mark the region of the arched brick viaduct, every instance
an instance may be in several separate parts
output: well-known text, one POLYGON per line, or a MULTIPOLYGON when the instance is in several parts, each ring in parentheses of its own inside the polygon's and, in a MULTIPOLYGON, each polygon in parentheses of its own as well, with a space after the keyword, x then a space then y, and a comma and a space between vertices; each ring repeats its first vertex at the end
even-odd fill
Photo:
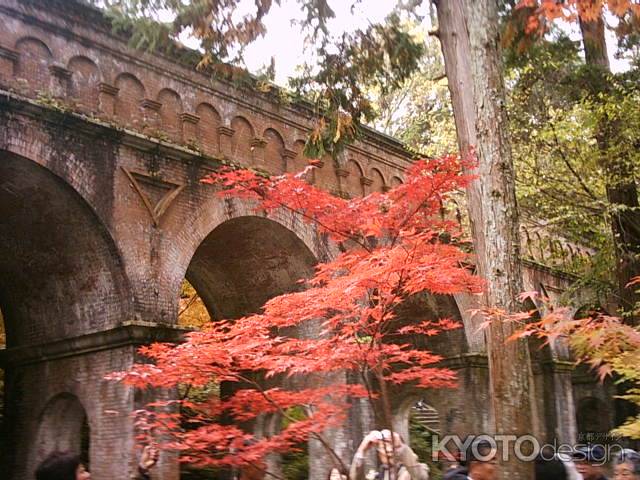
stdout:
MULTIPOLYGON (((297 279, 308 274, 314 262, 331 257, 332 247, 292 215, 256 216, 250 205, 220 200, 199 180, 225 161, 276 172, 297 170, 306 164, 301 150, 313 118, 305 107, 278 102, 274 97, 209 78, 174 59, 130 50, 121 38, 115 38, 99 12, 72 0, 0 0, 0 304, 6 325, 7 347, 2 356, 6 372, 5 470, 16 480, 31 478, 36 462, 52 448, 79 449, 83 416, 88 422, 91 466, 93 479, 128 478, 134 465, 133 428, 128 414, 145 401, 138 393, 102 378, 111 371, 124 369, 134 361, 136 346, 155 340, 176 340, 180 335, 175 325, 180 284, 185 277, 196 287, 214 318, 240 315, 257 309, 266 299, 295 287, 297 279)), ((460 374, 460 392, 432 392, 428 401, 439 409, 443 429, 449 432, 485 431, 488 425, 488 386, 484 340, 466 311, 474 302, 471 298, 430 299, 417 310, 446 311, 465 321, 465 330, 450 334, 439 347, 460 374)), ((341 195, 362 195, 400 183, 410 157, 395 140, 371 131, 335 164, 328 158, 315 174, 315 184, 341 195)), ((568 440, 575 437, 571 375, 561 348, 537 363, 539 433, 568 440)), ((564 290, 568 281, 546 269, 528 266, 528 289, 564 290)), ((357 418, 345 443, 347 454, 366 426, 357 418)), ((176 465, 166 460, 157 471, 157 478, 177 479, 176 465)), ((404 418, 414 396, 398 391, 398 418, 404 418)))

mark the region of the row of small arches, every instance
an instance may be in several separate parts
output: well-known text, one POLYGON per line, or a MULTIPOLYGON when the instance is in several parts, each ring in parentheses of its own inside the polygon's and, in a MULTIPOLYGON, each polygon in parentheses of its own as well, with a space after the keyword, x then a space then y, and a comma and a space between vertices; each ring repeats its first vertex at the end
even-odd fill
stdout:
POLYGON ((556 237, 549 236, 536 231, 531 232, 524 225, 520 228, 522 233, 523 253, 525 257, 542 264, 568 268, 589 262, 593 252, 586 248, 562 240, 556 237))
MULTIPOLYGON (((29 93, 46 92, 69 101, 74 109, 84 113, 104 115, 117 120, 118 124, 141 131, 148 135, 197 148, 210 156, 225 157, 243 165, 262 168, 273 173, 301 170, 309 163, 303 154, 304 140, 299 137, 287 142, 282 134, 272 126, 258 130, 246 116, 229 114, 226 120, 213 105, 205 101, 195 101, 196 107, 189 113, 181 96, 174 88, 162 87, 153 96, 134 73, 122 72, 109 81, 94 61, 83 55, 72 56, 64 66, 54 63, 54 55, 43 41, 34 37, 23 37, 15 43, 14 51, 4 48, 5 58, 13 57, 12 79, 25 83, 29 93)), ((376 191, 382 192, 403 182, 399 175, 390 175, 388 179, 380 168, 370 167, 367 171, 357 159, 350 158, 342 168, 336 168, 331 158, 324 158, 319 169, 314 172, 312 181, 322 187, 342 195, 359 196, 376 191)))

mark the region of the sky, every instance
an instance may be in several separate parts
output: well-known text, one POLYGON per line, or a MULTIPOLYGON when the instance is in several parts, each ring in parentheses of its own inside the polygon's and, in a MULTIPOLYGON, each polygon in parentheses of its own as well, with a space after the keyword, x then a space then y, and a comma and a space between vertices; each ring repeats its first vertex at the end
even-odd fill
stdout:
MULTIPOLYGON (((281 5, 274 4, 270 13, 265 20, 267 34, 246 48, 245 55, 245 62, 249 71, 254 73, 270 65, 272 55, 275 59, 276 71, 276 84, 286 85, 287 78, 295 75, 297 66, 313 58, 313 53, 304 44, 304 37, 298 26, 291 24, 292 19, 301 20, 303 16, 297 0, 281 0, 281 5)), ((329 29, 337 37, 343 33, 366 28, 368 24, 381 22, 391 11, 398 0, 364 0, 358 3, 351 12, 352 0, 329 0, 330 5, 337 16, 329 22, 329 29)), ((616 43, 613 31, 608 31, 607 43, 612 70, 618 72, 629 68, 628 61, 614 58, 616 43)), ((580 40, 581 36, 577 25, 565 23, 560 27, 567 32, 573 40, 580 40)), ((198 45, 186 35, 182 35, 181 42, 195 49, 198 45)), ((239 14, 252 6, 253 0, 243 0, 239 14)), ((606 21, 610 24, 615 24, 615 19, 608 16, 606 21)), ((429 23, 429 16, 424 14, 425 22, 429 23)), ((424 11, 418 13, 427 14, 426 7, 424 11)), ((431 29, 430 24, 424 29, 431 29)))

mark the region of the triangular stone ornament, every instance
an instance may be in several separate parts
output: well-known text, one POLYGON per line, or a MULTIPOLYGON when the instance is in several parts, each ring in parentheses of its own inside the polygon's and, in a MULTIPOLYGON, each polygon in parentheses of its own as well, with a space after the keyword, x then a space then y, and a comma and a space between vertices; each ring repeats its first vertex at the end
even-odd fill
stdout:
POLYGON ((160 219, 170 205, 180 192, 184 189, 185 185, 158 179, 149 175, 129 170, 121 166, 123 171, 129 179, 135 191, 137 192, 151 216, 155 226, 159 226, 160 219))

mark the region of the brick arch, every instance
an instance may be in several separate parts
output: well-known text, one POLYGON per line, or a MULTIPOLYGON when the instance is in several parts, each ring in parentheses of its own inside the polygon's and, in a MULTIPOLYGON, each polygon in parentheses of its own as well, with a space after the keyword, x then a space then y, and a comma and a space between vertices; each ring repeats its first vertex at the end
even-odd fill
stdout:
POLYGON ((393 176, 390 181, 389 184, 391 188, 398 186, 404 183, 404 182, 401 178, 397 176, 393 176))
POLYGON ((320 161, 317 168, 315 168, 313 172, 314 184, 318 187, 338 195, 340 192, 339 183, 334 159, 327 153, 320 161))
POLYGON ((39 90, 45 90, 49 89, 50 75, 48 68, 53 59, 53 55, 50 49, 46 43, 38 38, 31 36, 28 36, 18 39, 15 45, 15 49, 19 54, 17 66, 16 76, 27 81, 30 90, 34 91, 39 90))
POLYGON ((203 102, 196 107, 196 114, 199 118, 197 129, 197 139, 201 147, 208 155, 217 155, 219 152, 219 128, 222 124, 221 117, 217 110, 209 103, 203 102))
POLYGON ((132 308, 127 280, 120 254, 110 233, 90 205, 70 184, 47 168, 29 159, 0 149, 0 177, 9 190, 0 188, 0 245, 5 254, 0 261, 0 306, 4 315, 8 348, 54 341, 111 327, 131 316, 132 308))
MULTIPOLYGON (((337 247, 318 236, 313 227, 302 222, 300 218, 287 212, 276 212, 266 217, 257 216, 252 203, 235 199, 224 202, 213 196, 189 217, 184 220, 191 226, 187 231, 179 225, 175 227, 180 234, 170 255, 174 260, 167 275, 168 293, 171 297, 176 311, 181 284, 185 276, 199 292, 207 281, 203 267, 193 269, 194 258, 206 258, 197 250, 205 244, 212 233, 228 222, 235 223, 237 235, 228 234, 232 230, 226 230, 225 242, 214 244, 220 246, 224 244, 224 255, 228 257, 235 255, 251 256, 254 251, 255 268, 263 272, 267 265, 271 265, 276 275, 284 275, 285 279, 295 282, 294 275, 285 272, 294 272, 287 266, 289 261, 284 257, 290 253, 294 262, 304 259, 307 265, 320 261, 325 261, 337 254, 337 247), (251 248, 244 243, 251 242, 251 248)), ((215 300, 210 299, 208 306, 214 318, 224 313, 237 314, 239 310, 232 311, 228 308, 215 307, 215 300)), ((269 294, 274 295, 278 285, 284 285, 281 280, 274 280, 274 289, 259 287, 263 294, 262 300, 266 300, 269 294)), ((253 299, 245 304, 258 308, 260 299, 253 299)), ((216 277, 212 274, 211 281, 222 282, 219 270, 216 277)), ((221 259, 221 265, 231 260, 221 259)), ((209 265, 203 260, 200 265, 209 265)), ((250 284, 255 280, 247 279, 250 284)), ((252 289, 247 283, 247 290, 252 289)))
POLYGON ((362 180, 364 177, 364 170, 358 161, 352 159, 347 160, 346 169, 348 173, 343 190, 351 196, 365 196, 365 189, 362 180))
POLYGON ((118 75, 114 82, 115 87, 118 88, 114 111, 116 117, 126 125, 133 125, 140 124, 143 119, 140 105, 145 96, 145 88, 141 81, 133 74, 124 72, 118 75))
POLYGON ((282 173, 286 171, 286 167, 284 155, 285 147, 285 142, 281 134, 276 130, 272 128, 267 128, 263 134, 263 138, 266 142, 264 154, 265 168, 270 172, 276 174, 282 173))
POLYGON ((85 56, 78 55, 71 58, 67 65, 67 69, 71 72, 70 87, 70 94, 80 108, 89 111, 97 111, 98 107, 98 87, 102 76, 97 64, 85 56))
POLYGON ((235 116, 231 122, 231 127, 234 131, 231 144, 231 157, 241 165, 245 166, 249 166, 253 164, 253 150, 252 143, 255 138, 255 130, 250 121, 244 117, 240 116, 235 116))
POLYGON ((87 436, 90 432, 87 413, 79 398, 70 393, 64 392, 51 397, 38 417, 38 433, 34 451, 31 453, 33 460, 31 464, 35 466, 54 451, 67 451, 79 455, 88 453, 90 447, 87 436))
POLYGON ((371 192, 378 192, 383 193, 386 189, 386 181, 384 176, 380 170, 376 168, 372 168, 370 172, 369 177, 372 181, 372 183, 369 188, 371 192))
POLYGON ((164 88, 159 91, 156 99, 161 104, 159 113, 160 117, 160 127, 173 141, 181 141, 181 126, 180 115, 183 111, 183 106, 181 97, 176 91, 169 88, 164 88))

